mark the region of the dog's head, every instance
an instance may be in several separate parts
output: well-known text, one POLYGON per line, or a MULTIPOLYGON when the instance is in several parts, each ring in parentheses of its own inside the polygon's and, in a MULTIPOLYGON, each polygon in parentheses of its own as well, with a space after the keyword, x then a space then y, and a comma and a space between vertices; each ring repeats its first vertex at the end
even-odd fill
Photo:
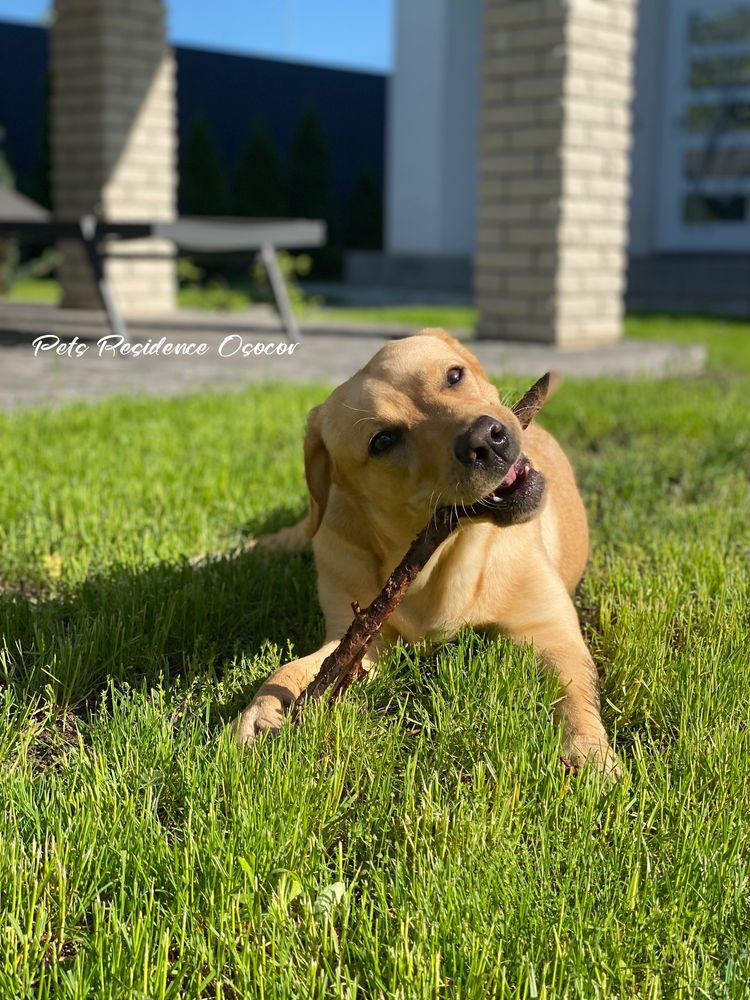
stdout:
POLYGON ((479 362, 463 345, 440 329, 429 329, 416 336, 391 342, 381 349, 366 366, 332 393, 328 400, 310 413, 305 443, 305 466, 311 506, 310 534, 314 534, 323 518, 332 481, 356 499, 363 510, 392 535, 411 535, 421 528, 438 507, 479 505, 486 517, 504 525, 528 521, 540 507, 545 482, 522 453, 522 428, 514 413, 500 402, 497 390, 488 380, 479 362))

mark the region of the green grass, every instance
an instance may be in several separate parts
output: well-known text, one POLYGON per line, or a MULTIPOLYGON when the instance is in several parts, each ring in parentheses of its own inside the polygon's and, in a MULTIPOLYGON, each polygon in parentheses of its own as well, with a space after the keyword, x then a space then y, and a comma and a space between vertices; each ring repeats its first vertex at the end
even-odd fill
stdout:
MULTIPOLYGON (((312 322, 336 322, 389 323, 422 326, 442 325, 450 329, 473 328, 477 311, 470 307, 417 305, 413 306, 370 308, 329 307, 312 304, 300 304, 297 310, 301 317, 312 322)), ((252 303, 248 283, 239 282, 232 286, 213 282, 203 286, 193 285, 178 289, 178 305, 183 308, 225 312, 241 311, 252 303)), ((60 287, 56 280, 49 278, 41 279, 30 278, 17 281, 5 297, 8 301, 44 304, 56 304, 60 297, 60 287)))
MULTIPOLYGON (((216 285, 212 285, 204 288, 180 288, 178 292, 178 305, 185 308, 219 311, 236 311, 246 308, 249 303, 249 297, 245 293, 216 285)), ((15 282, 5 295, 0 295, 0 300, 15 302, 55 305, 60 301, 61 293, 59 282, 53 278, 24 278, 15 282)))
MULTIPOLYGON (((470 307, 420 305, 373 308, 356 308, 302 304, 296 309, 302 318, 314 322, 392 323, 419 326, 432 326, 439 325, 452 329, 473 328, 476 320, 476 310, 470 307)), ((193 285, 178 289, 178 305, 183 308, 225 312, 241 311, 252 303, 248 283, 237 282, 232 286, 211 282, 203 286, 193 285)), ((56 304, 60 297, 60 286, 54 279, 29 279, 20 280, 13 285, 6 297, 8 301, 56 304)))
POLYGON ((705 338, 717 363, 703 378, 663 382, 567 382, 544 416, 574 459, 590 513, 594 552, 577 600, 588 640, 604 675, 604 712, 627 775, 616 787, 564 774, 549 713, 553 696, 527 652, 468 633, 436 654, 397 650, 372 684, 351 690, 334 712, 314 711, 250 753, 237 752, 223 727, 280 659, 315 648, 322 634, 310 556, 247 556, 191 570, 185 558, 292 520, 305 509, 300 442, 306 409, 326 396, 324 387, 275 387, 176 400, 121 400, 0 416, 0 814, 0 997, 515 997, 521 998, 746 997, 748 984, 750 721, 747 692, 749 574, 750 326, 655 319, 631 321, 631 333, 705 338))
POLYGON ((182 287, 178 289, 177 298, 178 306, 184 308, 226 312, 236 312, 247 308, 250 303, 249 296, 241 291, 218 285, 207 287, 182 287))
POLYGON ((59 302, 61 292, 59 283, 54 278, 25 278, 15 282, 4 296, 0 295, 0 299, 4 298, 8 301, 55 305, 59 302))
POLYGON ((715 368, 750 373, 750 322, 737 320, 700 317, 681 317, 666 315, 633 315, 626 318, 625 329, 626 335, 638 338, 684 342, 704 342, 708 350, 709 363, 715 368))
POLYGON ((347 307, 308 308, 302 312, 306 320, 327 322, 384 323, 412 325, 416 327, 442 326, 448 329, 472 329, 476 321, 476 311, 473 307, 434 305, 414 305, 410 306, 372 307, 353 308, 347 307))

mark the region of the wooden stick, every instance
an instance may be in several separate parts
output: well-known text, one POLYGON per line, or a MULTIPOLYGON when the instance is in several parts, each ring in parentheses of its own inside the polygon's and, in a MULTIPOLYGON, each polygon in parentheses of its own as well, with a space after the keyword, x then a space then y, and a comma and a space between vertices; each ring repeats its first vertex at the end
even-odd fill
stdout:
POLYGON ((535 383, 512 408, 523 429, 526 429, 541 409, 547 399, 557 386, 559 380, 557 376, 552 373, 548 372, 535 383))
MULTIPOLYGON (((354 619, 337 647, 325 658, 317 675, 297 699, 293 712, 298 713, 307 701, 319 699, 331 687, 330 701, 340 697, 352 683, 362 678, 366 672, 362 665, 362 660, 374 639, 407 592, 409 587, 437 549, 457 527, 461 519, 487 515, 487 508, 477 503, 464 508, 446 507, 438 509, 428 525, 419 532, 404 557, 388 578, 378 596, 363 610, 355 601, 352 605, 354 619)), ((548 372, 530 388, 512 410, 525 430, 542 407, 550 391, 551 376, 548 372)))
POLYGON ((438 510, 432 520, 415 538, 405 556, 387 579, 383 588, 370 605, 364 609, 353 603, 354 619, 338 646, 324 660, 318 673, 297 701, 297 706, 309 699, 317 699, 333 684, 331 699, 338 697, 356 680, 363 676, 362 660, 372 641, 408 590, 411 584, 440 544, 447 539, 457 525, 459 519, 454 509, 445 507, 438 510))

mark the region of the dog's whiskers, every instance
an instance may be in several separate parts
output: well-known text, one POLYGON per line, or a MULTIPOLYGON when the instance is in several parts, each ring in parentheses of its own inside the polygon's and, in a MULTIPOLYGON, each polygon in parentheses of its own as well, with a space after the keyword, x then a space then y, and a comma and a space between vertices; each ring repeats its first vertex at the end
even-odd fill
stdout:
POLYGON ((343 406, 354 411, 359 412, 366 413, 370 415, 374 418, 374 414, 372 410, 368 410, 363 408, 356 407, 346 403, 344 403, 343 406))
MULTIPOLYGON (((437 512, 440 506, 440 501, 445 491, 444 490, 440 490, 430 515, 430 522, 434 522, 436 528, 437 526, 437 512)), ((435 491, 434 490, 430 498, 430 507, 432 503, 432 497, 435 491)))
POLYGON ((435 494, 435 490, 433 489, 428 500, 428 505, 427 503, 428 511, 428 523, 432 521, 436 508, 437 507, 433 508, 432 503, 433 498, 435 494))
MULTIPOLYGON (((454 488, 454 496, 452 506, 452 512, 454 517, 458 519, 457 495, 460 482, 456 481, 454 488)), ((459 523, 457 530, 460 530, 461 526, 459 523)))

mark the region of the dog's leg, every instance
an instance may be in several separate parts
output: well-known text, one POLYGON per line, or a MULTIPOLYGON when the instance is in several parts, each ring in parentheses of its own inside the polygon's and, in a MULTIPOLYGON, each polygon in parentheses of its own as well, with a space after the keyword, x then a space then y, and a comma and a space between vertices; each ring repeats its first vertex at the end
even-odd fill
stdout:
POLYGON ((535 576, 533 583, 533 599, 518 605, 517 611, 503 622, 503 629, 517 642, 531 644, 545 667, 554 673, 564 693, 555 710, 556 721, 563 725, 568 755, 576 766, 589 761, 613 777, 619 777, 619 769, 601 719, 597 674, 593 660, 582 636, 574 605, 561 580, 548 571, 535 576))
MULTIPOLYGON (((324 660, 338 645, 339 639, 325 642, 320 649, 311 654, 281 666, 269 676, 256 693, 251 703, 241 714, 235 723, 235 738, 238 745, 248 745, 253 743, 257 735, 265 731, 277 734, 284 716, 292 707, 297 699, 317 675, 324 660)), ((376 640, 362 661, 363 668, 370 671, 376 663, 378 644, 376 640)))

